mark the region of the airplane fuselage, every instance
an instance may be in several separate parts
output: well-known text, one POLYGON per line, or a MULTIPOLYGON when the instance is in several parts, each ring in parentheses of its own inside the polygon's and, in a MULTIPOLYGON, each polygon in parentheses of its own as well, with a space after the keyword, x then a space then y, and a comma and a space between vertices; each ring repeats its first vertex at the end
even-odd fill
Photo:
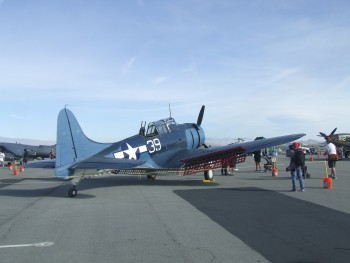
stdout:
POLYGON ((329 137, 330 141, 336 145, 336 146, 341 147, 350 148, 350 134, 343 133, 341 134, 335 134, 329 137))
POLYGON ((180 152, 184 149, 197 149, 203 145, 205 140, 205 135, 203 129, 194 124, 187 123, 183 124, 174 124, 167 130, 160 132, 160 128, 156 133, 149 133, 144 135, 140 134, 130 137, 119 142, 115 143, 102 152, 111 151, 106 157, 113 157, 119 159, 141 160, 146 162, 149 167, 157 168, 167 166, 179 167, 182 163, 177 162, 173 164, 172 160, 176 152, 180 152))

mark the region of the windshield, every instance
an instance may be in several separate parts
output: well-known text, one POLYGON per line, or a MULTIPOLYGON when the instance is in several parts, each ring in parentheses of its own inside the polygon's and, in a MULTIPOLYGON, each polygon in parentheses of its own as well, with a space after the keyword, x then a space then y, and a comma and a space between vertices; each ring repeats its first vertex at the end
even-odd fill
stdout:
POLYGON ((146 136, 153 136, 171 132, 172 129, 173 131, 176 127, 176 123, 174 119, 170 117, 171 118, 164 119, 154 122, 149 123, 147 130, 146 136))

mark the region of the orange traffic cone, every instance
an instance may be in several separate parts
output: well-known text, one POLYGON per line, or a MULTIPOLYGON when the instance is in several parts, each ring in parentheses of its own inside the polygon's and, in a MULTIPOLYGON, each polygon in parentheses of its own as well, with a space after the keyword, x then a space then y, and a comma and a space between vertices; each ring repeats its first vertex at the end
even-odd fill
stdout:
POLYGON ((272 176, 277 177, 278 175, 278 169, 276 168, 272 168, 272 176))
POLYGON ((328 170, 327 161, 324 162, 326 176, 324 177, 323 178, 323 183, 324 189, 332 189, 332 178, 328 176, 328 170))
POLYGON ((14 176, 18 176, 18 169, 14 169, 14 176))
POLYGON ((24 167, 22 166, 20 166, 20 172, 23 172, 24 171, 24 167))
POLYGON ((9 166, 9 170, 12 170, 13 168, 13 164, 10 164, 9 166))

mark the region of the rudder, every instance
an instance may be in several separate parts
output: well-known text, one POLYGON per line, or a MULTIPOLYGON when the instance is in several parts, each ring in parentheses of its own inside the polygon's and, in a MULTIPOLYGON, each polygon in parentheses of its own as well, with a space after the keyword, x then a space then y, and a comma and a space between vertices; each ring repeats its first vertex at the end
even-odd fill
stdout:
POLYGON ((56 168, 72 164, 78 161, 82 160, 95 154, 109 146, 111 144, 99 143, 91 140, 85 135, 73 113, 69 109, 65 108, 59 112, 57 123, 57 134, 56 157, 56 168))

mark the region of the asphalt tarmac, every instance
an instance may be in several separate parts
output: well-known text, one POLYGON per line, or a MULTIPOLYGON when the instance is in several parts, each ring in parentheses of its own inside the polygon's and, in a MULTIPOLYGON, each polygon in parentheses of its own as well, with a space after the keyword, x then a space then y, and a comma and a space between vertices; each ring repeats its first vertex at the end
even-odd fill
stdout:
POLYGON ((325 175, 324 160, 318 160, 307 163, 311 178, 305 180, 306 192, 289 192, 292 186, 289 172, 284 171, 288 161, 284 156, 278 158, 279 175, 274 178, 271 173, 256 173, 252 157, 248 157, 246 162, 238 165, 239 170, 232 176, 223 176, 216 170, 215 183, 202 183, 202 174, 184 177, 170 176, 161 176, 160 180, 149 181, 142 177, 128 175, 88 179, 82 181, 78 188, 78 195, 74 198, 67 198, 68 185, 63 181, 55 178, 50 170, 28 169, 16 176, 8 168, 0 168, 0 262, 157 262, 338 262, 350 262, 350 161, 337 161, 337 170, 338 180, 333 180, 333 189, 324 189, 322 180, 325 175))

